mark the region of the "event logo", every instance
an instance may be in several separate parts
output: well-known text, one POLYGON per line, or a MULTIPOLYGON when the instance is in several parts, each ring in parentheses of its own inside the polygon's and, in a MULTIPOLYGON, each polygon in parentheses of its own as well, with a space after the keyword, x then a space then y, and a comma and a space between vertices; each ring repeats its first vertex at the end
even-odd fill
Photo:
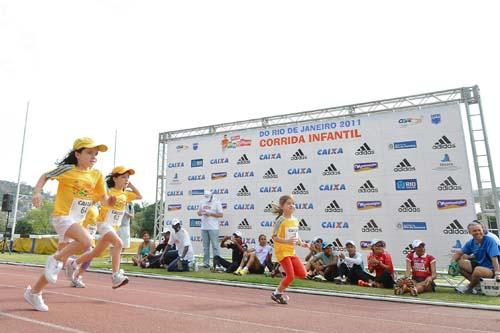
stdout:
POLYGON ((367 180, 363 185, 362 184, 358 190, 358 193, 376 193, 378 192, 378 188, 375 187, 370 180, 367 180))
POLYGON ((313 210, 314 208, 313 203, 310 203, 307 202, 303 203, 295 203, 295 208, 298 210, 313 210))
POLYGON ((455 166, 453 162, 450 159, 449 154, 445 153, 442 159, 440 159, 439 166, 433 169, 433 170, 438 171, 454 171, 460 169, 460 167, 455 166))
POLYGON ((197 151, 199 147, 199 143, 193 143, 192 145, 192 149, 195 151, 197 151))
POLYGON ((260 193, 281 193, 282 191, 282 187, 280 186, 263 186, 261 187, 260 188, 260 193))
POLYGON ((309 192, 305 187, 303 184, 304 183, 299 183, 299 184, 292 192, 292 194, 299 195, 305 195, 309 194, 309 192))
POLYGON ((370 251, 371 249, 371 241, 360 241, 360 247, 362 251, 370 251))
POLYGON ((349 226, 348 222, 342 221, 322 221, 321 223, 321 227, 324 229, 348 229, 349 227, 349 226))
POLYGON ((373 170, 378 168, 378 162, 369 162, 365 163, 355 163, 353 166, 354 172, 360 172, 373 170))
POLYGON ((460 223, 457 219, 453 220, 443 231, 444 234, 455 234, 453 235, 460 234, 468 234, 468 230, 465 229, 460 223))
POLYGON ((210 164, 213 165, 225 164, 229 163, 229 158, 215 158, 210 160, 210 164))
POLYGON ((361 146, 359 147, 355 153, 355 155, 370 155, 375 154, 375 151, 370 148, 366 142, 361 146))
POLYGON ((222 150, 224 151, 227 149, 235 149, 239 147, 251 146, 252 139, 245 139, 240 137, 240 135, 235 135, 228 138, 227 135, 224 135, 220 143, 221 145, 222 150))
POLYGON ((325 212, 330 213, 341 213, 343 212, 343 208, 338 204, 336 200, 334 200, 325 208, 325 212))
POLYGON ((178 173, 175 173, 173 177, 169 183, 171 185, 176 185, 181 183, 181 181, 180 181, 178 173))
MULTIPOLYGON (((171 226, 172 224, 172 220, 170 219, 166 219, 168 220, 165 220, 163 225, 164 227, 164 228, 168 226, 171 226)), ((182 225, 183 225, 183 221, 181 220, 179 220, 181 224, 182 225)))
POLYGON ((405 255, 406 255, 411 252, 413 251, 413 247, 411 243, 409 244, 403 249, 402 253, 405 255))
POLYGON ((370 219, 362 228, 362 232, 382 232, 382 230, 376 223, 373 219, 370 219))
POLYGON ((177 211, 182 209, 182 205, 180 204, 170 204, 167 206, 167 210, 170 211, 177 211))
POLYGON ((245 184, 237 193, 237 196, 250 196, 251 194, 245 184))
POLYGON ((437 142, 436 141, 432 147, 432 149, 447 149, 456 148, 456 145, 449 140, 444 134, 437 142))
POLYGON ((404 127, 416 125, 421 124, 423 120, 423 116, 422 116, 418 118, 412 118, 410 117, 406 118, 402 118, 398 120, 400 127, 404 127))
POLYGON ((203 167, 203 159, 194 159, 192 160, 191 161, 191 166, 192 168, 199 167, 203 167))
POLYGON ((291 160, 303 160, 307 159, 307 157, 300 148, 291 156, 291 160))
POLYGON ((198 181, 205 180, 205 175, 203 174, 199 174, 201 175, 192 175, 188 176, 188 181, 198 181))
POLYGON ((241 165, 250 164, 251 162, 248 158, 246 154, 243 154, 237 161, 237 165, 241 165))
POLYGON ((467 207, 467 201, 464 199, 454 199, 450 200, 438 200, 436 201, 437 205, 437 208, 440 210, 450 209, 467 207))
POLYGON ((234 210, 253 210, 255 209, 255 205, 254 204, 242 203, 235 203, 233 207, 234 210))
POLYGON ((191 227, 200 228, 201 226, 201 219, 190 219, 190 221, 189 226, 191 227))
POLYGON ((332 155, 343 154, 343 148, 322 148, 317 151, 317 155, 321 156, 328 155, 332 155))
POLYGON ((220 220, 219 223, 219 227, 226 228, 224 227, 229 227, 229 221, 227 220, 220 220))
POLYGON ((389 149, 399 150, 402 149, 412 149, 417 148, 417 142, 414 140, 410 141, 395 142, 391 144, 389 144, 389 149))
POLYGON ((410 198, 402 204, 398 209, 399 212, 414 213, 420 212, 422 210, 418 207, 415 204, 410 198))
POLYGON ((405 158, 394 168, 394 172, 401 172, 414 171, 417 169, 413 166, 412 166, 410 162, 405 158))
POLYGON ((338 238, 336 238, 332 243, 334 252, 335 251, 346 251, 346 249, 338 238))
POLYGON ((437 125, 440 123, 441 123, 441 114, 432 114, 431 116, 431 120, 432 124, 437 125))
POLYGON ((178 190, 174 191, 167 191, 167 196, 183 196, 183 191, 181 190, 178 190))
POLYGON ((229 192, 227 188, 215 188, 210 190, 212 194, 217 195, 225 195, 229 194, 229 192))
POLYGON ((201 236, 197 236, 191 235, 190 238, 191 242, 196 243, 200 243, 202 242, 202 238, 201 236))
POLYGON ((322 191, 342 191, 346 190, 346 188, 345 184, 322 184, 319 186, 319 190, 322 191))
POLYGON ((268 204, 264 209, 264 212, 269 213, 272 211, 272 204, 268 204))
POLYGON ((172 163, 168 163, 167 167, 170 168, 177 168, 184 167, 184 162, 170 162, 172 163))
POLYGON ((454 179, 450 176, 449 176, 436 188, 440 191, 453 191, 462 190, 462 186, 458 185, 454 179))
POLYGON ((212 173, 211 175, 211 179, 214 180, 222 179, 227 177, 227 172, 219 172, 215 173, 212 173))
POLYGON ((333 163, 332 163, 323 171, 322 175, 325 176, 337 175, 341 174, 341 172, 337 170, 337 169, 333 163))
POLYGON ((252 229, 252 228, 249 223, 247 219, 245 218, 239 223, 237 228, 240 229, 252 229))
POLYGON ((417 180, 415 179, 398 179, 396 180, 395 181, 395 185, 396 191, 411 190, 416 190, 418 189, 417 180))
POLYGON ((221 203, 221 205, 223 209, 227 209, 227 203, 221 203))
POLYGON ((260 154, 259 159, 262 160, 270 160, 281 159, 281 154, 279 153, 267 153, 263 154, 260 154))
POLYGON ((270 168, 263 176, 264 179, 269 179, 278 178, 278 174, 275 172, 273 168, 270 168))
POLYGON ((200 206, 196 204, 189 204, 191 205, 187 205, 187 210, 190 211, 198 211, 200 206))
POLYGON ((357 201, 357 209, 360 210, 364 210, 380 208, 382 207, 382 202, 380 201, 357 201))
POLYGON ((180 152, 184 150, 188 150, 189 148, 189 146, 181 144, 182 145, 177 145, 176 148, 177 152, 180 152))
POLYGON ((270 220, 264 220, 260 222, 260 225, 263 227, 269 228, 273 226, 274 221, 270 220))
POLYGON ((252 171, 242 171, 238 172, 235 172, 233 175, 234 178, 243 178, 254 177, 254 172, 252 171))
POLYGON ((291 175, 300 175, 311 174, 312 172, 311 168, 292 168, 288 169, 288 174, 291 175))
POLYGON ((189 191, 189 194, 193 196, 198 195, 204 195, 204 189, 193 189, 189 191))
POLYGON ((299 230, 304 231, 310 231, 311 229, 308 225, 304 219, 301 219, 299 222, 299 230))
POLYGON ((427 230, 427 227, 426 222, 418 221, 405 221, 407 222, 402 222, 397 224, 397 228, 399 229, 411 231, 418 231, 427 230))

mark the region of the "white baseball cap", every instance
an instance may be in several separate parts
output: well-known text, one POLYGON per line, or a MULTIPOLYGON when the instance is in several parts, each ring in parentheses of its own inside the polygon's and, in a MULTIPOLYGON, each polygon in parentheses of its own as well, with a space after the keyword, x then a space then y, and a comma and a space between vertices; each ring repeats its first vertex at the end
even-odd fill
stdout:
POLYGON ((356 247, 355 242, 352 240, 347 240, 345 243, 346 247, 349 243, 350 244, 355 247, 356 247))
POLYGON ((418 246, 424 245, 425 247, 425 243, 423 241, 419 240, 414 240, 412 243, 412 247, 415 248, 420 247, 418 246))
POLYGON ((234 234, 233 235, 241 238, 242 236, 242 232, 240 231, 236 231, 232 233, 234 234))
POLYGON ((173 218, 175 219, 173 219, 171 224, 173 225, 171 226, 179 225, 181 223, 179 219, 173 218))

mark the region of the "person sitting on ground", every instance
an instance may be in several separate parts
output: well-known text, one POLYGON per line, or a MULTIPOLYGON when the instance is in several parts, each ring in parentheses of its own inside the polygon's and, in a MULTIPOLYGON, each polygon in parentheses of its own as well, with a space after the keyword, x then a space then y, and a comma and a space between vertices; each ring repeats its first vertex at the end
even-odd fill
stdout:
POLYGON ((243 243, 242 238, 242 233, 239 231, 235 231, 231 236, 227 236, 222 239, 220 245, 221 248, 227 248, 232 250, 232 262, 230 262, 217 255, 214 257, 213 264, 213 270, 216 271, 221 268, 217 266, 222 266, 227 273, 231 273, 235 272, 238 268, 243 258, 244 253, 247 249, 247 245, 243 243))
POLYGON ((406 259, 406 268, 405 277, 410 278, 414 281, 414 287, 407 290, 401 290, 400 294, 407 292, 414 296, 424 292, 430 292, 435 291, 435 285, 434 281, 437 277, 436 264, 436 259, 430 254, 426 253, 425 244, 422 240, 414 240, 412 243, 413 251, 407 254, 406 259))
POLYGON ((391 256, 385 249, 386 243, 382 240, 374 239, 371 243, 372 251, 368 258, 368 268, 369 272, 375 272, 375 277, 374 281, 370 281, 367 283, 363 281, 358 281, 358 285, 364 286, 368 286, 380 288, 388 288, 393 289, 395 281, 394 280, 394 269, 391 256))
POLYGON ((322 249, 323 239, 317 236, 312 239, 308 254, 306 255, 305 260, 305 267, 308 272, 313 270, 312 262, 314 258, 315 255, 322 252, 322 249))
POLYGON ((239 267, 234 273, 236 275, 245 275, 249 273, 256 274, 263 274, 266 266, 270 272, 273 268, 272 259, 272 252, 273 248, 267 243, 267 237, 262 233, 259 237, 259 243, 255 249, 248 249, 244 254, 239 267))
POLYGON ((156 247, 154 242, 150 240, 150 235, 148 231, 143 231, 142 234, 143 241, 139 247, 138 250, 137 254, 132 259, 134 267, 135 266, 137 266, 144 267, 146 262, 148 258, 154 255, 156 247))
POLYGON ((479 223, 473 222, 468 225, 467 228, 472 238, 464 244, 461 250, 457 251, 452 259, 452 264, 458 262, 460 272, 466 279, 470 281, 468 286, 462 285, 456 288, 456 292, 469 294, 477 292, 479 288, 479 283, 481 278, 495 278, 500 279, 500 267, 499 260, 500 254, 499 247, 494 238, 485 236, 482 227, 479 223))
POLYGON ((173 248, 173 244, 177 248, 176 255, 170 263, 168 264, 167 269, 170 272, 176 272, 189 271, 189 264, 194 262, 194 253, 192 244, 188 233, 181 225, 180 221, 177 219, 172 219, 172 227, 174 231, 169 238, 168 244, 166 249, 167 253, 173 248))
POLYGON ((156 248, 155 254, 147 259, 144 266, 146 268, 161 268, 171 263, 171 261, 178 257, 178 253, 175 248, 175 243, 169 251, 166 250, 171 233, 169 229, 164 228, 162 235, 162 242, 156 248))
POLYGON ((332 249, 333 245, 330 243, 322 242, 322 252, 316 254, 313 258, 311 264, 313 268, 307 276, 308 279, 312 279, 322 281, 334 281, 334 278, 338 276, 338 269, 337 264, 338 260, 338 256, 334 255, 332 249))
POLYGON ((339 276, 334 279, 335 282, 343 284, 347 282, 351 284, 358 284, 358 281, 362 281, 368 283, 369 281, 373 281, 373 277, 364 270, 364 264, 362 254, 356 251, 356 247, 354 241, 348 239, 345 243, 347 254, 341 252, 339 255, 338 265, 339 269, 339 276))

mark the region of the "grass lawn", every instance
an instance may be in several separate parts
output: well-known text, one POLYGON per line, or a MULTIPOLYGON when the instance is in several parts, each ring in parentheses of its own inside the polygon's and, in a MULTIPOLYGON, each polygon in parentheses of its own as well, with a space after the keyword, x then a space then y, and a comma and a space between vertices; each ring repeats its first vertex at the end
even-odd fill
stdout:
MULTIPOLYGON (((263 275, 255 275, 237 276, 232 274, 222 273, 214 273, 202 268, 197 272, 168 272, 164 269, 144 269, 128 264, 122 264, 122 268, 127 272, 135 272, 145 274, 199 278, 213 280, 245 282, 266 285, 277 285, 281 279, 267 277, 263 275)), ((425 293, 418 296, 419 299, 425 300, 451 302, 471 303, 500 306, 500 297, 491 297, 475 295, 458 295, 452 288, 438 287, 436 293, 425 293)), ((311 281, 307 280, 295 280, 292 285, 294 287, 306 288, 311 289, 371 295, 389 295, 394 296, 392 290, 371 288, 366 288, 348 285, 337 285, 333 283, 311 281)), ((15 253, 11 255, 7 254, 0 254, 0 261, 40 264, 44 264, 47 256, 46 255, 24 254, 15 253)), ((107 259, 99 258, 92 262, 91 268, 102 269, 110 269, 110 264, 107 259)), ((400 297, 411 297, 406 295, 400 297)))

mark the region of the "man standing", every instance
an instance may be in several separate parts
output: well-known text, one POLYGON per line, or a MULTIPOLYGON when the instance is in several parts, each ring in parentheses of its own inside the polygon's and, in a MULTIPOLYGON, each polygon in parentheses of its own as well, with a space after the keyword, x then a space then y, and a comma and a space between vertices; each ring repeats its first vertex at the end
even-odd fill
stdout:
POLYGON ((188 232, 182 228, 179 219, 172 219, 172 228, 174 229, 174 233, 171 234, 169 239, 166 251, 169 252, 175 243, 178 253, 177 257, 167 266, 168 271, 189 271, 189 263, 194 260, 194 253, 193 249, 188 232))
POLYGON ((203 267, 208 268, 210 267, 209 263, 210 259, 210 245, 212 248, 213 256, 220 256, 220 253, 218 245, 219 229, 219 219, 223 217, 223 211, 221 203, 218 201, 210 191, 204 191, 204 198, 199 205, 198 216, 201 216, 201 229, 204 254, 203 263, 203 267))

